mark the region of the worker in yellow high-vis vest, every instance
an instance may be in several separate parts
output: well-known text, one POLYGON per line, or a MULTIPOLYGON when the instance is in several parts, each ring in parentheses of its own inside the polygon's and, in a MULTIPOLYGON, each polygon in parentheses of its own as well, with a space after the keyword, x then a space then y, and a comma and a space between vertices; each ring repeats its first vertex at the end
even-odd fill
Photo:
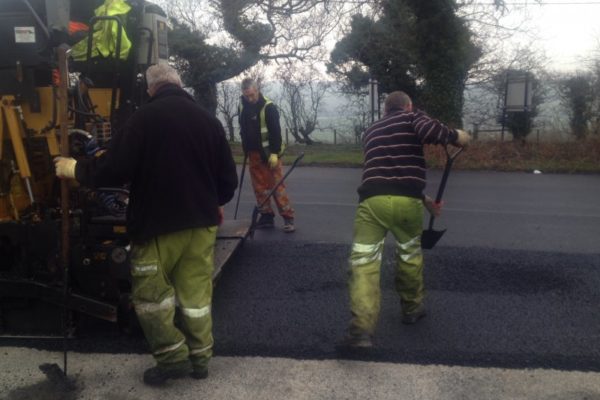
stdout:
MULTIPOLYGON (((91 57, 101 57, 106 58, 115 57, 119 28, 121 31, 121 37, 119 53, 119 59, 126 60, 132 47, 132 44, 124 28, 112 20, 99 20, 91 28, 93 32, 91 57)), ((124 26, 128 14, 131 10, 131 6, 125 0, 105 0, 104 3, 95 9, 95 16, 100 17, 115 17, 119 18, 124 26)), ((75 61, 83 61, 87 60, 88 42, 87 36, 73 46, 71 55, 75 61)))
MULTIPOLYGON (((239 114, 240 134, 245 155, 249 161, 249 170, 256 199, 259 205, 265 202, 268 195, 275 185, 283 177, 281 158, 283 148, 279 118, 279 113, 275 104, 261 93, 256 82, 252 78, 247 78, 242 81, 242 95, 240 101, 239 114)), ((278 187, 273 197, 279 213, 284 221, 283 231, 288 233, 295 232, 294 219, 295 214, 286 192, 285 185, 283 184, 278 187)), ((274 213, 269 200, 260 209, 260 217, 255 228, 262 229, 274 228, 274 213)))

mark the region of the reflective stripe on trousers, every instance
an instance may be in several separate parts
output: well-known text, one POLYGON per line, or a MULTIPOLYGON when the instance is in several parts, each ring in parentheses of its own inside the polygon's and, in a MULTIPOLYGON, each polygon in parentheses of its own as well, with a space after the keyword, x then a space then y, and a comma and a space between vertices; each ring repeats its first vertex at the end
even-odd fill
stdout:
POLYGON ((211 344, 203 348, 197 349, 191 349, 190 347, 190 354, 191 356, 198 355, 205 353, 213 348, 213 344, 211 344))
POLYGON ((183 315, 184 315, 191 318, 201 318, 205 316, 210 314, 211 309, 210 304, 206 306, 201 308, 184 308, 182 307, 180 308, 183 315))
POLYGON ((137 314, 140 315, 148 313, 152 313, 163 310, 167 310, 171 308, 174 308, 176 304, 174 296, 169 296, 159 303, 149 302, 143 302, 135 303, 134 306, 137 314))
POLYGON ((397 250, 399 256, 402 261, 406 263, 410 262, 414 260, 423 255, 421 245, 421 236, 419 235, 404 243, 396 242, 397 250))
POLYGON ((384 240, 383 240, 375 244, 370 244, 354 243, 352 247, 351 264, 353 266, 358 266, 367 264, 371 263, 375 261, 381 261, 383 252, 384 240))
POLYGON ((157 350, 153 353, 155 356, 174 351, 180 348, 185 342, 185 340, 181 340, 181 341, 173 345, 166 346, 157 350))

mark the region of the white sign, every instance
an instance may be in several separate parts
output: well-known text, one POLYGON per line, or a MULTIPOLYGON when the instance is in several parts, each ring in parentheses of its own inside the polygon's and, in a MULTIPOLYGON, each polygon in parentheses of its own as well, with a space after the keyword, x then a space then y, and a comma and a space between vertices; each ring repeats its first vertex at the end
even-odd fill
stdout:
POLYGON ((532 89, 532 82, 528 75, 524 74, 510 74, 507 76, 506 99, 506 111, 513 111, 518 112, 527 111, 531 106, 533 90, 532 89))
POLYGON ((36 42, 35 35, 35 27, 16 27, 14 28, 15 32, 15 42, 18 43, 34 43, 36 42))

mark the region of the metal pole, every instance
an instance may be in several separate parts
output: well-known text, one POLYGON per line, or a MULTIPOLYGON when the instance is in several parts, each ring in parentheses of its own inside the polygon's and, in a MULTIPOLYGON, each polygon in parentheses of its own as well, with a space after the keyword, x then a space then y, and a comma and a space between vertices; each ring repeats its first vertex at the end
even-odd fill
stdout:
MULTIPOLYGON (((61 258, 63 273, 63 335, 63 350, 64 354, 63 365, 63 372, 66 377, 67 373, 67 343, 68 311, 67 304, 69 277, 69 260, 70 256, 69 239, 69 191, 68 180, 64 179, 61 182, 61 231, 62 235, 61 246, 61 258)), ((60 155, 64 157, 69 157, 68 108, 68 62, 67 58, 70 51, 68 47, 63 45, 58 48, 58 60, 60 75, 60 83, 58 92, 59 98, 58 111, 60 130, 60 155)))
POLYGON ((334 145, 337 145, 337 130, 335 129, 333 130, 334 136, 334 145))
POLYGON ((245 152, 244 157, 239 186, 238 193, 235 210, 234 216, 234 220, 237 219, 238 210, 239 206, 242 188, 243 186, 244 178, 248 156, 245 152))
POLYGON ((507 104, 508 86, 508 77, 509 75, 507 71, 506 75, 505 88, 505 93, 503 105, 502 110, 502 116, 501 120, 502 124, 501 133, 501 141, 504 141, 504 137, 506 118, 506 108, 507 104))
POLYGON ((379 84, 377 80, 375 80, 375 90, 376 96, 377 114, 377 119, 379 120, 381 117, 381 112, 379 90, 379 84))
POLYGON ((373 80, 369 79, 369 107, 370 107, 369 111, 371 118, 371 124, 373 121, 373 111, 372 86, 372 81, 373 80))

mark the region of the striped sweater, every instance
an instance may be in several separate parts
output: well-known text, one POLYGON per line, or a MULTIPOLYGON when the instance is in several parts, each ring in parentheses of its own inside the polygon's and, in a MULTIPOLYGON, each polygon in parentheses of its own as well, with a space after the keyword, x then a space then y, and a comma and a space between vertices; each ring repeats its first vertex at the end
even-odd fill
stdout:
POLYGON ((449 128, 422 112, 417 110, 409 112, 400 109, 392 110, 384 117, 370 126, 363 134, 362 139, 364 155, 364 165, 361 185, 358 189, 359 202, 376 195, 397 195, 418 198, 422 198, 426 182, 426 167, 423 149, 423 144, 443 144, 454 143, 457 139, 457 132, 449 128))

